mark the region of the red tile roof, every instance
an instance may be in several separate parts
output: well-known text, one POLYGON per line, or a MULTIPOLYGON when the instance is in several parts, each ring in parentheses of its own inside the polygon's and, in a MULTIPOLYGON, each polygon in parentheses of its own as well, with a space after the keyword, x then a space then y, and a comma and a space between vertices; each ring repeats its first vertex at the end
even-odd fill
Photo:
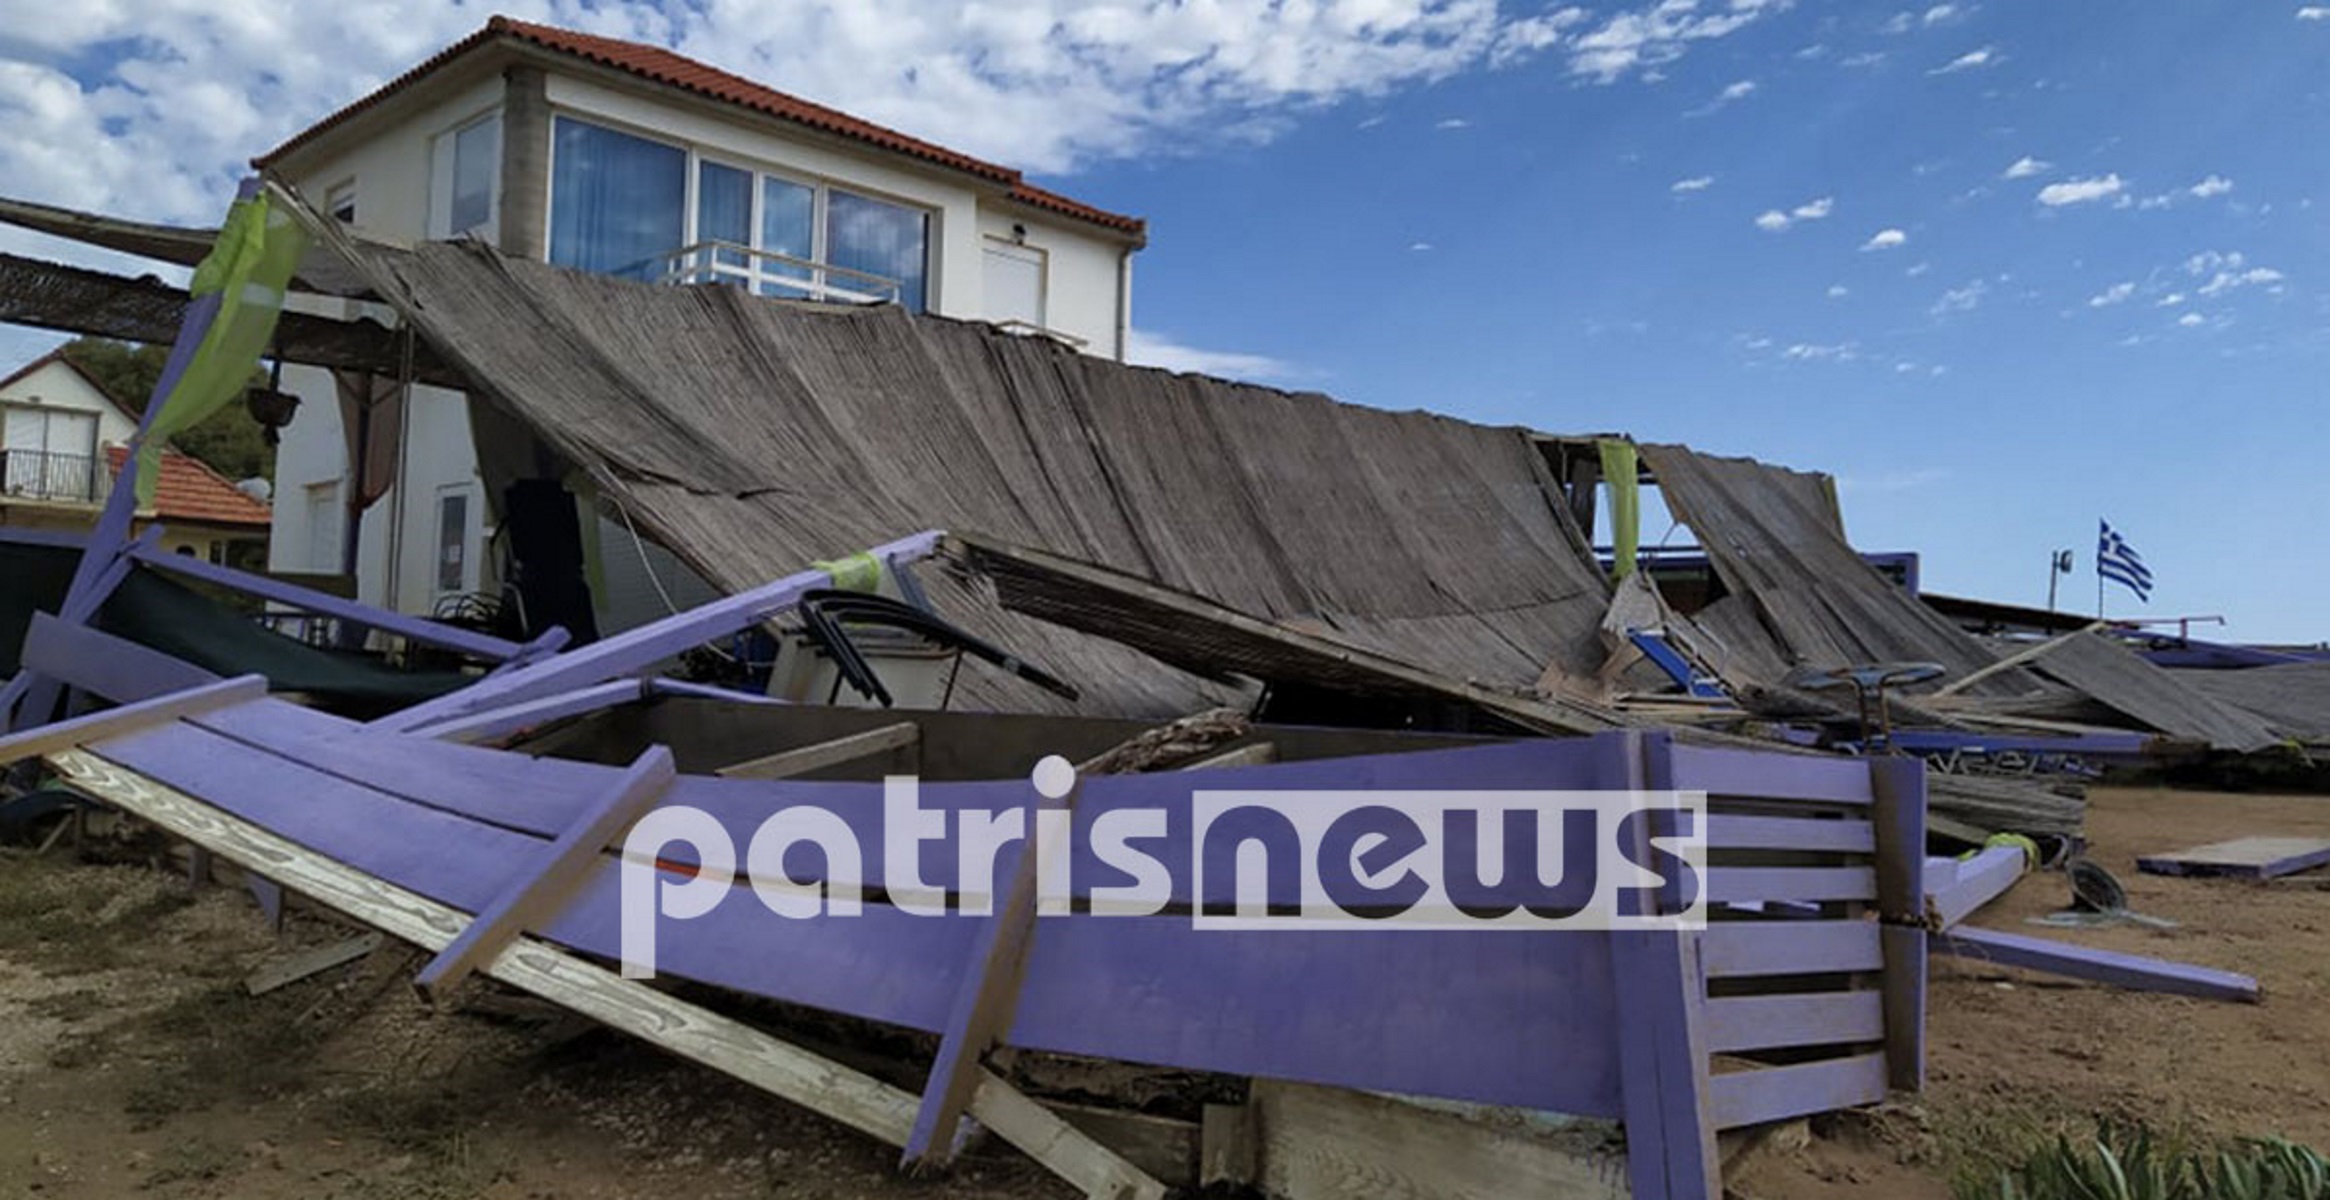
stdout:
MULTIPOLYGON (((162 521, 265 527, 271 525, 271 507, 248 496, 203 462, 174 449, 163 450, 154 506, 155 515, 162 521)), ((125 468, 128 448, 118 445, 106 446, 107 461, 117 477, 125 468)))
POLYGON ((676 88, 1007 185, 1016 201, 1137 236, 1145 235, 1145 220, 1095 208, 1024 182, 1019 171, 940 146, 791 95, 656 46, 581 33, 495 15, 485 27, 254 160, 254 167, 265 167, 339 125, 380 104, 459 57, 484 44, 505 39, 578 57, 661 85, 676 88))

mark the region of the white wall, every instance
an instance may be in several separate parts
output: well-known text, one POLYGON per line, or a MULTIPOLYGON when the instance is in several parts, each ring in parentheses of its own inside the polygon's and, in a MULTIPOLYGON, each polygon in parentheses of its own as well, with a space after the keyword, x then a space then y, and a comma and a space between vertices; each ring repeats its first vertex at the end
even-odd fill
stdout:
POLYGON ((311 203, 321 208, 330 190, 352 179, 355 185, 358 231, 376 239, 410 244, 427 236, 432 184, 432 139, 499 108, 504 84, 497 73, 464 87, 351 148, 326 159, 299 164, 291 180, 311 203))
MULTIPOLYGON (((1123 359, 1118 316, 1120 267, 1129 271, 1122 242, 1090 232, 1076 223, 1034 217, 1018 206, 990 200, 981 206, 979 227, 982 238, 1016 242, 1045 251, 1046 264, 1046 326, 1083 341, 1082 350, 1101 357, 1123 359), (1025 239, 1017 238, 1015 226, 1026 229, 1025 239)), ((988 319, 989 313, 962 314, 988 319)))

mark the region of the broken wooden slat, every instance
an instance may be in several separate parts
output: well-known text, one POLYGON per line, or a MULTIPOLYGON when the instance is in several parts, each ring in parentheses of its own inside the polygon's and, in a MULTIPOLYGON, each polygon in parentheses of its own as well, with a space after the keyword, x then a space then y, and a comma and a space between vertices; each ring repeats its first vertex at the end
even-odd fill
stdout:
POLYGON ((919 745, 920 729, 914 722, 906 721, 749 760, 718 769, 714 774, 726 778, 770 780, 790 778, 880 754, 919 745))
POLYGON ((1875 850, 1874 824, 1864 820, 1834 820, 1768 816, 1749 816, 1718 813, 1708 816, 1708 846, 1721 849, 1768 849, 1870 853, 1875 850))
POLYGON ((33 613, 22 650, 22 665, 117 704, 132 703, 217 682, 220 676, 178 658, 85 625, 74 625, 42 611, 33 613))
POLYGON ((0 764, 44 755, 224 707, 265 698, 268 681, 260 675, 245 675, 0 737, 0 764))
POLYGON ((1168 1187, 1192 1187, 1197 1185, 1202 1132, 1197 1122, 1119 1109, 1045 1100, 1043 1106, 1168 1187))
POLYGON ((1716 903, 1774 901, 1863 900, 1876 898, 1876 878, 1872 867, 1715 867, 1705 871, 1708 899, 1716 903))
POLYGON ((1962 927, 1935 936, 1931 943, 1933 950, 1972 960, 2056 974, 2140 991, 2159 992, 2222 1000, 2256 1002, 2261 998, 2258 983, 2248 976, 2194 965, 2096 949, 1998 931, 1962 927))
POLYGON ((588 809, 543 851, 538 868, 515 877, 416 978, 413 984, 423 999, 433 1003, 440 993, 450 989, 517 935, 551 921, 568 897, 599 864, 601 851, 659 801, 677 778, 673 757, 667 747, 653 746, 639 756, 596 805, 588 809))
MULTIPOLYGON (((1235 1123, 1252 1132, 1252 1176, 1270 1194, 1292 1200, 1335 1200, 1363 1196, 1375 1200, 1505 1200, 1512 1197, 1562 1197, 1568 1200, 1619 1200, 1630 1195, 1622 1158, 1602 1147, 1600 1138, 1551 1135, 1454 1114, 1379 1095, 1271 1080, 1256 1080, 1251 1106, 1227 1110, 1217 1124, 1226 1132, 1237 1113, 1251 1114, 1235 1123)), ((1237 1170, 1234 1143, 1224 1139, 1223 1169, 1237 1170)))
POLYGON ((499 708, 477 712, 409 730, 412 736, 470 743, 497 738, 545 723, 638 700, 645 694, 645 682, 626 678, 499 708))
POLYGON ((1201 1111, 1199 1186, 1208 1187, 1218 1183, 1245 1186, 1255 1183, 1258 1173, 1257 1161, 1259 1132, 1256 1127, 1256 1108, 1252 1105, 1206 1104, 1201 1111))
POLYGON ((2137 858, 2138 869, 2148 873, 2178 876, 2230 876, 2264 879, 2297 873, 2330 863, 2330 839, 2296 837, 2252 836, 2137 858))
POLYGON ((2006 656, 1991 664, 1943 685, 1932 692, 1928 699, 1950 696, 2001 673, 2028 663, 2070 643, 2075 639, 2105 627, 2106 623, 2098 620, 2073 631, 2006 656))
POLYGON ((1163 1200, 1167 1190, 1164 1184, 984 1069, 979 1069, 968 1109, 977 1120, 1093 1200, 1163 1200))
POLYGON ((384 942, 379 932, 367 932, 268 963, 253 971, 245 980, 246 992, 253 997, 264 994, 370 954, 384 942))
POLYGON ((2016 845, 2000 845, 1987 848, 1971 858, 1957 863, 1955 878, 1937 887, 1928 895, 1926 903, 1940 929, 1950 929, 2005 892, 2029 870, 2028 854, 2016 845))

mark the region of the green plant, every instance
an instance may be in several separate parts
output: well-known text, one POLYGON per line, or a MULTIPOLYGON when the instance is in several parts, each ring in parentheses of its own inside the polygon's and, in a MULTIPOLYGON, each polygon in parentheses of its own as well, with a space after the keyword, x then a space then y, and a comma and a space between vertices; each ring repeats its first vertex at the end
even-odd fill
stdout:
POLYGON ((2093 1137, 2077 1143, 2062 1133, 2030 1151, 2019 1164, 1999 1172, 1994 1186, 1985 1190, 1960 1189, 1991 1200, 2330 1200, 2330 1161, 2311 1149, 2280 1138, 2239 1139, 2213 1149, 2166 1144, 2141 1124, 2100 1123, 2093 1137))

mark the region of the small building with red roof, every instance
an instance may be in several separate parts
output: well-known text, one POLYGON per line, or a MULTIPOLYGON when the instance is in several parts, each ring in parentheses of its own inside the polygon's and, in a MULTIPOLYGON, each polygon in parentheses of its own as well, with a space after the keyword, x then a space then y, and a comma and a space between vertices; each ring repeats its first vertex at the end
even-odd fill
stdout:
MULTIPOLYGON (((127 444, 138 426, 134 409, 60 352, 50 352, 0 379, 0 525, 80 532, 91 529, 127 459, 127 444)), ((135 532, 160 522, 164 548, 227 564, 255 568, 263 565, 272 522, 272 508, 191 455, 167 447, 163 452, 155 500, 136 514, 135 532)))

